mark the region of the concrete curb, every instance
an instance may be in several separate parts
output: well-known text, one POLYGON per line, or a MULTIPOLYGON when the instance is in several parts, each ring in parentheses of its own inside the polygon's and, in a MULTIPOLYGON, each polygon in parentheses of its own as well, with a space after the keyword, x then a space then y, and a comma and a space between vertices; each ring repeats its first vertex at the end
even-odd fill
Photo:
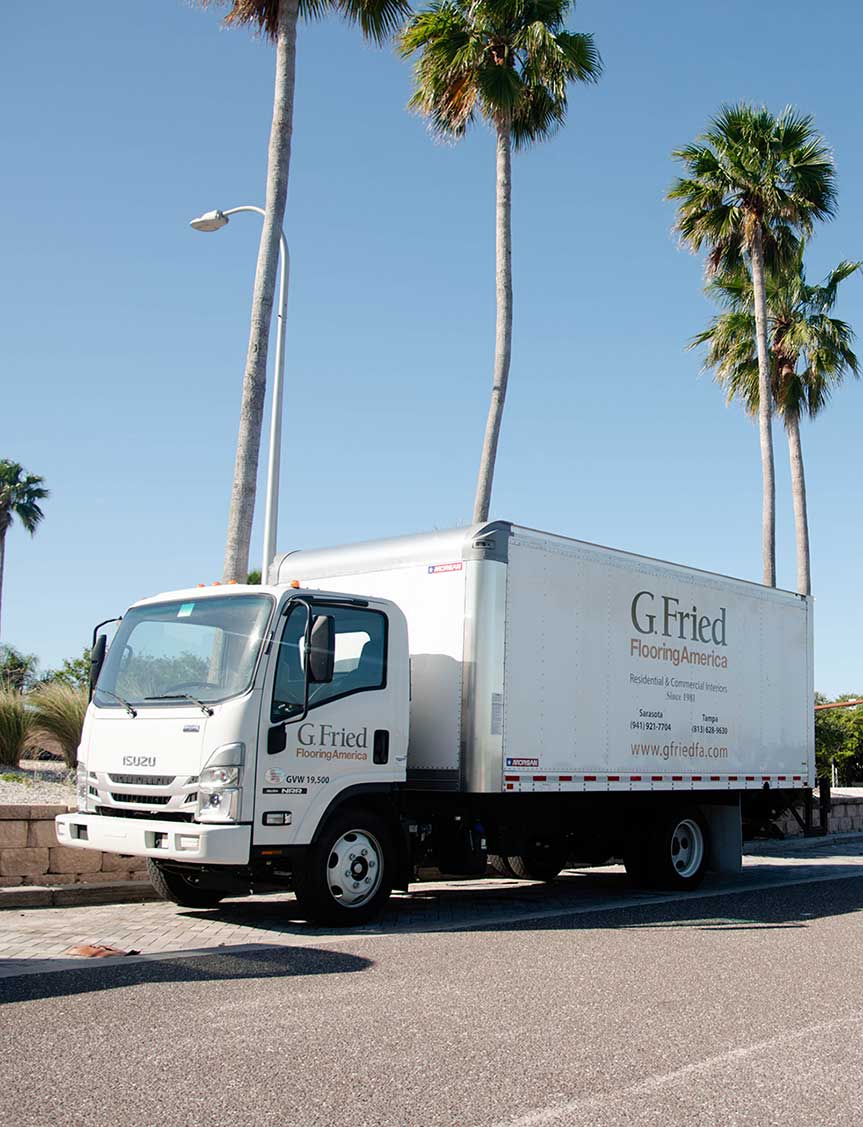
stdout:
POLYGON ((145 902, 160 899, 148 881, 117 881, 94 884, 83 883, 59 886, 20 886, 0 889, 0 910, 8 909, 79 906, 145 902))

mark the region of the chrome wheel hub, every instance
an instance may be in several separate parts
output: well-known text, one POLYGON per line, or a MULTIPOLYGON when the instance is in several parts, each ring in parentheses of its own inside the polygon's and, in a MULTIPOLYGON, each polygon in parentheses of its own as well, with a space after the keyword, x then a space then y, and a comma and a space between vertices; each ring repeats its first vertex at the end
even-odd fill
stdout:
POLYGON ((327 881, 330 893, 337 902, 348 908, 360 907, 374 895, 380 885, 383 874, 383 858, 380 844, 372 834, 363 830, 352 830, 345 833, 334 843, 329 857, 327 881))
POLYGON ((693 876, 700 868, 704 853, 704 839, 701 829, 696 822, 690 819, 684 819, 676 825, 671 840, 671 854, 672 866, 681 877, 687 878, 693 876))

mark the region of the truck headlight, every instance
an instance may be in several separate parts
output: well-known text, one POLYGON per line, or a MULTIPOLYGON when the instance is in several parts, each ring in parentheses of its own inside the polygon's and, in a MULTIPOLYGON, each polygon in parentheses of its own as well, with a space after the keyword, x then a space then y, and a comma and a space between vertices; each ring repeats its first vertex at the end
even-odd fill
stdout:
POLYGON ((240 783, 241 771, 244 760, 245 746, 241 743, 233 743, 216 748, 199 775, 196 820, 200 822, 237 822, 240 816, 242 789, 240 783))
POLYGON ((217 766, 203 768, 199 778, 199 786, 205 788, 239 786, 240 766, 217 766))
POLYGON ((88 812, 89 804, 89 785, 88 772, 85 766, 79 763, 77 766, 76 779, 77 803, 78 811, 84 813, 88 812))
POLYGON ((225 788, 211 791, 199 791, 197 814, 197 822, 236 822, 239 817, 241 788, 225 788))

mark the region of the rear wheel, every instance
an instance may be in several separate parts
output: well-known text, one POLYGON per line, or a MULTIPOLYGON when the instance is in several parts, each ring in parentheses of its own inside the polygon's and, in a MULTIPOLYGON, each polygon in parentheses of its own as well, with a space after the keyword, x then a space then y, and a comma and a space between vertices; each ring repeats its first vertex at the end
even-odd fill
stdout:
POLYGON ((707 829, 701 814, 693 807, 671 812, 660 818, 650 827, 647 838, 647 869, 650 885, 661 888, 692 889, 701 883, 706 869, 707 851, 707 829))
POLYGON ((489 866, 493 869, 495 873, 501 876, 511 878, 515 877, 516 875, 509 863, 508 857, 494 854, 488 854, 487 858, 489 866))
POLYGON ((217 906, 227 893, 216 890, 197 887, 197 877, 192 873, 186 874, 177 870, 165 869, 159 862, 148 858, 148 873, 150 881, 159 896, 164 900, 173 902, 181 906, 193 908, 209 908, 217 906))
POLYGON ((568 853, 566 842, 556 837, 532 837, 526 844, 523 854, 507 856, 506 860, 514 876, 521 879, 541 881, 552 881, 557 877, 566 864, 568 853))
POLYGON ((391 831, 385 820, 373 812, 358 810, 336 813, 325 826, 317 842, 312 845, 294 873, 294 888, 301 915, 309 921, 344 927, 357 926, 370 920, 382 910, 390 895, 395 874, 395 855, 391 831))

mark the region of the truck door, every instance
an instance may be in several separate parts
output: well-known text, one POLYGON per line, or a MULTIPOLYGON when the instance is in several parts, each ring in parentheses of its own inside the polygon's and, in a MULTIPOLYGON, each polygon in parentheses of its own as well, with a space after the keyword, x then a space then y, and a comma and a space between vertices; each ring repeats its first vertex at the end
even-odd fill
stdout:
POLYGON ((382 608, 309 598, 288 604, 288 612, 275 637, 264 688, 256 772, 256 793, 253 839, 254 845, 307 844, 331 801, 346 788, 370 784, 385 784, 404 779, 406 734, 399 704, 399 677, 389 675, 389 618, 382 608), (304 711, 305 672, 303 645, 310 606, 312 615, 331 617, 336 648, 332 681, 309 684, 308 711, 304 711))

